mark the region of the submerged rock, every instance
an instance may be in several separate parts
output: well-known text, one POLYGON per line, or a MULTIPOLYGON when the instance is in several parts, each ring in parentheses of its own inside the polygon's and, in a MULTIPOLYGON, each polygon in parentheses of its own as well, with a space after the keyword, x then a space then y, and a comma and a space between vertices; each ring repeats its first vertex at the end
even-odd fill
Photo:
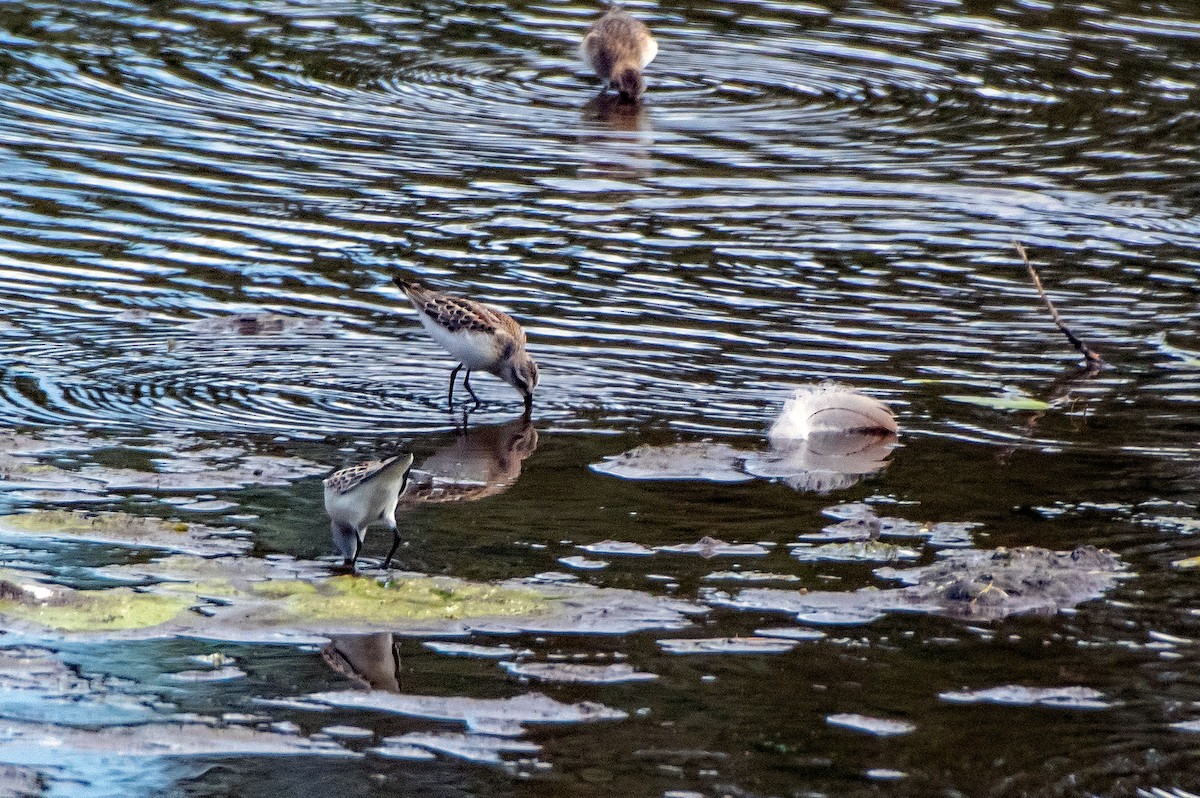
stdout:
POLYGON ((191 322, 186 326, 192 332, 205 335, 231 335, 248 336, 275 335, 299 332, 317 331, 328 328, 329 322, 323 318, 304 316, 291 316, 268 312, 246 312, 231 315, 208 317, 191 322))
POLYGON ((1042 688, 1018 686, 1004 686, 994 688, 945 692, 938 695, 942 700, 952 703, 988 703, 1017 706, 1037 706, 1070 709, 1104 709, 1114 705, 1103 693, 1091 688, 1075 686, 1048 688, 1042 688))
POLYGON ((907 734, 916 730, 916 725, 905 721, 872 717, 854 713, 843 713, 826 716, 826 724, 862 732, 876 736, 885 737, 907 734))
POLYGON ((919 558, 920 553, 913 549, 889 543, 871 540, 859 542, 829 543, 814 546, 809 544, 797 544, 791 550, 791 556, 802 562, 843 562, 866 561, 887 562, 899 560, 914 560, 919 558))
POLYGON ((312 625, 335 629, 342 623, 352 625, 360 622, 377 625, 397 622, 513 615, 522 616, 537 615, 547 608, 545 596, 533 590, 475 583, 440 577, 419 577, 382 581, 343 574, 323 580, 275 580, 251 585, 251 591, 255 596, 269 600, 257 604, 247 615, 247 621, 277 625, 296 619, 306 619, 312 625))
POLYGON ((22 720, 65 725, 124 724, 145 722, 153 719, 156 713, 154 706, 158 700, 155 695, 130 693, 130 684, 99 675, 85 676, 59 659, 52 651, 38 647, 17 647, 0 650, 0 694, 3 698, 4 719, 22 720))
POLYGON ((199 683, 229 681, 243 678, 247 676, 246 672, 235 666, 230 665, 221 668, 200 670, 189 670, 166 674, 162 677, 167 681, 179 683, 199 683))
MULTIPOLYGON (((529 632, 555 634, 627 634, 648 629, 681 629, 693 624, 689 616, 706 613, 707 609, 690 602, 662 597, 631 590, 592 587, 584 584, 538 586, 547 600, 547 612, 542 615, 519 619, 496 619, 471 623, 471 628, 477 631, 495 633, 520 633, 529 632)), ((517 586, 538 583, 534 580, 514 580, 503 584, 517 586)))
POLYGON ((85 497, 103 493, 104 483, 76 472, 65 470, 53 465, 40 463, 31 459, 0 452, 0 490, 9 491, 65 491, 70 494, 81 494, 85 497))
POLYGON ((501 753, 538 753, 542 746, 532 742, 478 734, 412 732, 401 736, 385 738, 382 746, 370 749, 371 753, 387 758, 423 760, 436 758, 434 752, 476 763, 487 764, 499 764, 503 762, 501 753))
POLYGON ((180 634, 212 640, 274 642, 326 641, 328 636, 395 632, 410 635, 468 634, 474 631, 507 634, 527 633, 622 634, 651 628, 674 629, 690 625, 689 615, 706 611, 696 604, 625 590, 517 579, 496 584, 410 574, 381 579, 347 575, 329 576, 321 564, 288 559, 210 558, 176 555, 155 563, 104 567, 96 572, 109 577, 163 580, 132 590, 126 587, 83 591, 41 584, 13 571, 6 591, 0 580, 0 617, 41 629, 98 634, 152 630, 154 634, 180 634))
POLYGON ((180 582, 198 585, 211 585, 213 593, 230 593, 249 590, 251 585, 270 580, 319 579, 329 577, 328 565, 315 561, 299 560, 288 557, 274 557, 267 559, 252 557, 202 557, 186 554, 172 554, 146 562, 105 566, 95 569, 95 573, 108 578, 126 581, 141 581, 180 582))
POLYGON ((567 566, 583 570, 600 570, 609 567, 610 563, 602 560, 595 560, 581 556, 560 557, 557 561, 567 566))
POLYGON ((133 547, 159 549, 205 557, 248 552, 252 545, 247 532, 229 528, 220 529, 203 525, 134 515, 118 512, 92 512, 57 510, 41 510, 27 513, 0 516, 0 536, 86 541, 133 547))
POLYGON ((927 545, 936 548, 962 548, 971 546, 973 542, 972 530, 983 525, 975 522, 953 522, 923 523, 895 517, 879 516, 873 506, 863 503, 848 503, 825 509, 825 514, 840 519, 838 523, 826 527, 817 533, 800 534, 799 539, 805 542, 833 542, 874 540, 891 537, 924 539, 927 545))
POLYGON ((741 468, 746 453, 725 444, 706 442, 689 442, 660 446, 643 445, 624 453, 608 457, 590 467, 598 473, 633 480, 699 480, 724 483, 746 482, 754 479, 741 468))
POLYGON ((35 798, 42 795, 46 788, 46 782, 38 771, 30 768, 13 765, 0 765, 0 798, 35 798))
POLYGON ((959 551, 951 553, 931 565, 912 569, 877 572, 881 577, 895 579, 912 586, 907 594, 922 602, 934 601, 949 614, 964 617, 997 618, 1026 613, 1051 614, 1101 596, 1125 575, 1126 566, 1114 553, 1086 545, 1066 553, 1032 547, 986 551, 959 551))
POLYGON ((796 582, 801 580, 798 575, 769 572, 763 572, 755 570, 746 570, 744 571, 719 571, 706 574, 701 578, 705 581, 759 582, 796 582))
POLYGON ((499 665, 511 674, 546 682, 567 683, 610 684, 651 681, 659 678, 657 674, 639 671, 627 664, 593 665, 569 663, 523 662, 503 662, 499 665))
POLYGON ((709 536, 705 536, 695 543, 660 546, 655 549, 660 552, 674 553, 697 554, 706 559, 718 556, 763 556, 769 553, 769 549, 765 546, 758 544, 731 544, 719 539, 709 536))
POLYGON ((664 652, 674 654, 743 654, 766 653, 785 653, 795 648, 798 644, 798 640, 773 637, 719 637, 717 638, 683 639, 666 639, 657 641, 664 652))
POLYGON ((655 550, 638 543, 612 540, 605 540, 596 543, 579 546, 580 549, 596 554, 602 554, 612 556, 650 556, 654 554, 655 550))
POLYGON ((804 627, 776 627, 756 629, 753 633, 758 636, 782 638, 800 641, 817 640, 827 637, 826 633, 818 630, 804 627))
POLYGON ((27 764, 70 767, 74 757, 89 754, 108 757, 223 756, 311 755, 343 757, 362 756, 331 741, 310 740, 305 737, 251 729, 240 726, 218 726, 205 723, 151 723, 94 730, 15 721, 4 721, 4 735, 0 737, 0 758, 16 757, 27 764))
POLYGON ((894 435, 881 435, 842 430, 821 433, 805 439, 772 441, 771 449, 764 451, 744 451, 723 443, 704 441, 678 443, 661 446, 643 445, 623 453, 610 456, 590 467, 598 473, 634 480, 694 480, 727 483, 747 482, 757 478, 780 481, 795 490, 822 493, 847 488, 888 466, 888 457, 897 442, 894 435))
POLYGON ((472 644, 435 641, 425 641, 423 646, 437 653, 449 656, 474 657, 489 659, 502 659, 515 656, 523 652, 509 645, 488 646, 472 644))
POLYGON ((335 691, 312 694, 304 697, 308 701, 342 708, 370 710, 423 718, 464 723, 470 730, 496 736, 521 736, 526 724, 557 724, 620 720, 627 718, 627 713, 590 701, 568 704, 557 701, 541 693, 529 693, 505 699, 488 699, 468 697, 415 695, 374 691, 335 691))
POLYGON ((1070 552, 1057 552, 1033 547, 987 551, 954 551, 929 566, 900 570, 889 568, 876 570, 878 576, 903 581, 908 587, 884 590, 866 588, 851 592, 815 591, 809 592, 762 588, 744 589, 732 597, 713 591, 706 600, 716 605, 755 610, 773 610, 795 614, 799 620, 810 622, 862 622, 887 611, 923 612, 970 620, 994 620, 1018 614, 1052 614, 1101 596, 1124 575, 1125 566, 1114 553, 1084 545, 1070 552))
POLYGON ((22 575, 0 572, 0 615, 5 621, 67 633, 80 632, 104 632, 136 630, 159 626, 173 620, 193 603, 188 597, 167 596, 138 592, 126 588, 80 591, 57 585, 49 586, 27 581, 22 575))
POLYGON ((138 490, 192 492, 197 491, 234 490, 253 485, 285 485, 298 479, 328 473, 328 466, 300 458, 248 455, 231 462, 212 463, 195 461, 195 455, 165 462, 161 471, 142 471, 133 469, 102 466, 90 466, 81 472, 83 477, 114 490, 138 490))

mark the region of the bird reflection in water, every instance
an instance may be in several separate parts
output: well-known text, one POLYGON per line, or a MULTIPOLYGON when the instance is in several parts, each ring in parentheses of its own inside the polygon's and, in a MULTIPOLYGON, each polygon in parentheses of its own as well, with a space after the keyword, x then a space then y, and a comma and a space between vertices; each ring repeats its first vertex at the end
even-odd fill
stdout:
POLYGON ((400 506, 474 501, 504 492, 516 482, 521 472, 522 464, 536 449, 539 437, 530 418, 523 416, 503 424, 481 427, 463 428, 452 443, 438 450, 413 470, 408 490, 400 497, 400 506))
POLYGON ((582 111, 582 117, 585 122, 598 123, 615 132, 634 133, 633 134, 652 131, 645 105, 623 102, 617 97, 608 93, 601 93, 584 105, 582 111))
POLYGON ((580 172, 616 179, 644 177, 652 174, 654 163, 651 156, 654 134, 647 108, 643 103, 634 104, 622 101, 614 94, 602 93, 583 105, 581 117, 585 131, 578 139, 587 162, 580 172))
POLYGON ((342 635, 333 637, 321 650, 322 658, 330 668, 360 686, 372 689, 399 692, 401 684, 401 658, 398 644, 391 633, 375 633, 362 635, 342 635))

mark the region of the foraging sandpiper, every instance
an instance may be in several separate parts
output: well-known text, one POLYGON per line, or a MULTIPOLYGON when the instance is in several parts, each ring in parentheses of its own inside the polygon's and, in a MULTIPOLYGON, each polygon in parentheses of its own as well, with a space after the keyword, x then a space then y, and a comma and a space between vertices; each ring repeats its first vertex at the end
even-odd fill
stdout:
POLYGON ((508 315, 483 303, 434 291, 397 275, 394 280, 415 307, 422 324, 434 339, 460 362, 451 372, 448 400, 452 408, 455 382, 459 369, 466 369, 464 385, 478 406, 481 402, 468 383, 471 371, 480 370, 493 374, 516 388, 524 398, 526 415, 531 414, 533 393, 538 383, 538 368, 526 350, 526 334, 520 325, 508 315))
POLYGON ((645 91, 645 85, 641 72, 656 56, 658 49, 657 42, 644 24, 619 7, 613 7, 597 20, 585 35, 581 45, 581 51, 585 60, 606 84, 615 86, 624 100, 637 101, 645 91))
POLYGON ((363 462, 337 471, 324 480, 324 504, 330 518, 334 545, 345 559, 344 566, 354 570, 368 525, 379 522, 392 531, 395 540, 382 566, 387 569, 401 541, 394 516, 399 498, 406 486, 413 461, 413 454, 401 454, 379 461, 363 462))

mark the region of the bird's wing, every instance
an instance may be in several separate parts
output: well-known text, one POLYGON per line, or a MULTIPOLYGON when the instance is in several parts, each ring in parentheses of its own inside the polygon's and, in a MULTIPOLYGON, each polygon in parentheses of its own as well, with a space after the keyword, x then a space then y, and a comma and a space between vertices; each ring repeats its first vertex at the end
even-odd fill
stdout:
POLYGON ((381 461, 371 461, 359 463, 339 470, 324 480, 324 485, 338 495, 342 495, 375 478, 387 468, 406 455, 398 455, 381 461))
POLYGON ((420 286, 412 286, 405 291, 416 309, 430 317, 436 323, 451 332, 468 331, 472 332, 493 333, 504 326, 498 312, 478 302, 463 298, 451 296, 431 291, 420 286))

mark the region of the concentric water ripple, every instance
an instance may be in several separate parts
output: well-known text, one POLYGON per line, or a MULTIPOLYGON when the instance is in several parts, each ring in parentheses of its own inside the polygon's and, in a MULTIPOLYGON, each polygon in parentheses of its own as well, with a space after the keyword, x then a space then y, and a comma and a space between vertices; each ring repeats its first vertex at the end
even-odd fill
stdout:
MULTIPOLYGON (((599 96, 575 49, 595 10, 587 4, 422 5, 193 2, 150 7, 100 1, 68 4, 35 2, 0 8, 0 303, 6 322, 0 406, 11 421, 319 434, 444 427, 448 359, 423 334, 386 278, 391 266, 504 306, 525 322, 544 374, 537 412, 551 424, 600 431, 652 423, 701 432, 758 433, 789 384, 831 377, 868 387, 897 404, 911 430, 1005 442, 1014 436, 1052 446, 1102 445, 1100 438, 946 400, 957 395, 1057 398, 1077 359, 1050 324, 1008 243, 1017 237, 1030 246, 1066 316, 1117 367, 1097 381, 1064 389, 1121 425, 1154 415, 1135 446, 1177 455, 1196 445, 1188 422, 1200 395, 1187 363, 1161 357, 1154 336, 1197 326, 1198 224, 1195 220, 1197 27, 1164 5, 1155 17, 1079 5, 1006 4, 987 10, 929 2, 888 9, 860 2, 829 7, 759 2, 714 7, 637 7, 662 41, 644 108, 631 109, 599 96), (295 320, 289 330, 246 335, 197 322, 265 311, 295 320)), ((516 398, 506 386, 481 378, 491 412, 504 415, 516 398)))

